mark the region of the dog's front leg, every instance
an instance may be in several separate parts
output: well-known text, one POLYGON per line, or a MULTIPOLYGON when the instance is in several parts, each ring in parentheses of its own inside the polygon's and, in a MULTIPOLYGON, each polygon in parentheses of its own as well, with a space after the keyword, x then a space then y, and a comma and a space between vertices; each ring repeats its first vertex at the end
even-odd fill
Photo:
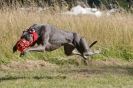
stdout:
POLYGON ((39 46, 37 47, 32 47, 27 49, 19 55, 21 56, 19 57, 23 56, 28 52, 34 51, 39 52, 44 52, 46 47, 47 46, 39 46))
POLYGON ((34 51, 38 52, 42 52, 45 51, 46 46, 39 46, 37 47, 32 47, 27 49, 26 52, 34 51))

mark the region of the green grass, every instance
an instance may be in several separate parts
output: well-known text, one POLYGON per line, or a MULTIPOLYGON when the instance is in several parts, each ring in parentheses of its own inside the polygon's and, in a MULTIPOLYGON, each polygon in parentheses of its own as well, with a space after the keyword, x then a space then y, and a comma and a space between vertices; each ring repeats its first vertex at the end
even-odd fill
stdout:
MULTIPOLYGON (((0 17, 1 21, 0 22, 0 43, 1 41, 0 48, 0 63, 7 63, 11 61, 11 60, 18 59, 18 60, 23 59, 42 59, 52 61, 50 58, 56 58, 58 59, 63 58, 67 58, 64 54, 62 49, 56 50, 58 51, 51 52, 45 53, 47 52, 41 53, 30 53, 26 56, 24 58, 20 58, 19 56, 19 52, 14 54, 12 52, 12 48, 13 46, 21 36, 23 30, 35 23, 40 23, 44 24, 46 23, 51 24, 56 26, 62 30, 71 31, 79 33, 82 36, 84 36, 89 44, 96 40, 99 42, 92 48, 95 49, 99 49, 103 52, 99 55, 95 57, 98 57, 95 59, 104 59, 109 57, 116 58, 124 59, 128 60, 132 60, 133 56, 133 45, 133 38, 132 40, 133 34, 133 30, 132 24, 133 16, 130 14, 117 14, 109 17, 105 16, 98 18, 91 16, 82 15, 78 16, 70 16, 62 15, 54 13, 44 12, 40 13, 31 10, 30 12, 25 11, 21 11, 18 7, 18 10, 13 10, 9 9, 2 11, 0 11, 1 12, 0 17)), ((72 57, 75 58, 75 57, 76 56, 72 57)))
POLYGON ((52 67, 45 67, 30 69, 20 69, 16 67, 14 70, 14 68, 6 69, 1 69, 0 72, 0 84, 1 88, 132 88, 133 86, 133 74, 132 63, 130 62, 126 62, 126 64, 123 64, 120 62, 119 64, 113 64, 109 65, 110 64, 105 65, 101 64, 102 62, 98 65, 94 65, 97 63, 95 61, 94 64, 89 64, 89 66, 80 66, 66 65, 50 68, 52 67), (121 65, 119 65, 120 64, 121 63, 121 65))
POLYGON ((133 56, 133 16, 130 14, 117 14, 109 17, 105 16, 98 18, 91 16, 82 15, 78 16, 69 16, 46 12, 39 13, 31 10, 30 12, 24 11, 20 11, 18 7, 18 10, 13 10, 9 9, 2 11, 0 9, 0 20, 1 18, 0 25, 0 64, 0 88, 132 88, 133 86, 133 68, 132 70, 133 64, 132 65, 133 56), (38 53, 34 52, 35 53, 29 53, 25 56, 21 58, 19 56, 19 52, 12 54, 12 48, 21 35, 23 30, 35 23, 48 23, 56 26, 62 30, 78 32, 82 36, 84 36, 89 44, 95 40, 99 41, 92 49, 99 49, 102 51, 100 55, 91 56, 92 62, 89 62, 89 66, 84 66, 82 59, 78 56, 74 56, 66 57, 63 52, 63 47, 55 51, 51 52, 38 53), (31 62, 36 59, 36 62, 39 60, 43 60, 47 62, 55 65, 54 67, 46 66, 40 63, 43 61, 36 63, 31 62), (21 64, 28 60, 32 60, 26 64, 21 64), (125 61, 121 62, 117 63, 117 59, 125 61), (22 63, 15 64, 17 63, 12 63, 14 61, 22 63), (113 58, 113 61, 107 61, 111 59, 109 58, 113 58), (101 62, 97 62, 98 59, 101 62), (93 61, 97 61, 94 64, 93 61), (39 63, 39 67, 38 66, 39 63))
POLYGON ((133 16, 129 14, 119 14, 109 17, 103 17, 99 18, 88 16, 70 16, 55 14, 44 13, 40 13, 32 11, 30 12, 15 10, 11 10, 7 11, 1 11, 0 18, 1 19, 0 24, 0 43, 1 41, 0 48, 0 88, 133 88, 133 66, 132 62, 127 62, 133 59, 133 29, 132 23, 133 19, 133 16), (102 53, 98 55, 91 57, 92 61, 93 62, 89 62, 88 66, 84 66, 83 62, 80 56, 76 56, 66 57, 63 52, 63 48, 52 52, 36 53, 28 53, 25 57, 21 58, 19 56, 19 52, 12 54, 12 48, 21 35, 22 31, 34 23, 48 23, 57 26, 63 30, 72 31, 76 32, 85 37, 89 44, 95 40, 99 40, 97 44, 93 49, 101 49, 102 53), (39 60, 43 60, 55 65, 54 67, 48 66, 43 65, 45 64, 40 64, 42 61, 35 63, 39 60), (8 63, 13 61, 20 62, 19 64, 13 63, 8 63), (26 64, 24 64, 28 59, 32 60, 26 64), (120 59, 124 59, 124 62, 119 61, 120 59), (111 59, 112 57, 114 61, 107 61, 111 59), (31 61, 36 60, 34 63, 31 61), (113 58, 119 58, 118 60, 113 58), (101 62, 97 62, 98 59, 101 62))

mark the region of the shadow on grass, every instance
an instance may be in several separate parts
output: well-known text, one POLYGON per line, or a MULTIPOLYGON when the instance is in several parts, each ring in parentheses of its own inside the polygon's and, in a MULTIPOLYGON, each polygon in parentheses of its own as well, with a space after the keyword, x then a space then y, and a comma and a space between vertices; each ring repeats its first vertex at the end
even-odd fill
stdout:
POLYGON ((25 79, 27 77, 16 77, 11 76, 7 77, 2 77, 0 78, 0 82, 6 80, 14 80, 21 79, 25 79))
POLYGON ((66 79, 66 76, 35 76, 31 77, 19 76, 9 76, 7 77, 2 77, 0 78, 0 82, 4 81, 13 80, 26 79, 33 79, 37 80, 44 79, 66 79))
POLYGON ((116 74, 120 75, 123 74, 131 76, 133 76, 133 67, 129 67, 119 66, 102 66, 100 67, 88 67, 82 68, 76 69, 78 68, 70 69, 65 71, 65 70, 60 71, 61 73, 70 74, 81 74, 88 75, 101 74, 105 74, 103 73, 108 74, 116 74))

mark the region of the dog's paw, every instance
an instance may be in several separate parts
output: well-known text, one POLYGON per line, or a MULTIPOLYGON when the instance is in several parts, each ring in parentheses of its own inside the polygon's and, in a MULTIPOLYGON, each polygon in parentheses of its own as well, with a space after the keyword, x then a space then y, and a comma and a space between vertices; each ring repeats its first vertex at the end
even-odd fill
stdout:
POLYGON ((84 52, 83 55, 86 56, 90 56, 94 54, 94 52, 90 51, 86 52, 84 52))
POLYGON ((22 52, 21 54, 20 52, 20 57, 24 57, 22 56, 26 55, 26 52, 22 52))
POLYGON ((22 57, 26 55, 28 51, 29 50, 25 50, 25 51, 20 53, 20 57, 22 57))

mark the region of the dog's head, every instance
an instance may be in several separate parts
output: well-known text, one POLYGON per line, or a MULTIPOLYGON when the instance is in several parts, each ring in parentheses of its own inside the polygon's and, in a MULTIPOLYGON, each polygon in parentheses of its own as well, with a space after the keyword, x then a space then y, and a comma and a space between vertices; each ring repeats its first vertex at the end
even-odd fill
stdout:
POLYGON ((28 41, 33 41, 33 34, 32 33, 36 31, 33 29, 27 29, 25 32, 24 30, 21 36, 21 39, 26 39, 28 41))
POLYGON ((21 38, 19 39, 13 48, 13 52, 17 51, 17 50, 21 52, 22 52, 27 48, 31 46, 36 42, 38 38, 38 34, 36 33, 34 29, 31 30, 23 31, 21 38))

